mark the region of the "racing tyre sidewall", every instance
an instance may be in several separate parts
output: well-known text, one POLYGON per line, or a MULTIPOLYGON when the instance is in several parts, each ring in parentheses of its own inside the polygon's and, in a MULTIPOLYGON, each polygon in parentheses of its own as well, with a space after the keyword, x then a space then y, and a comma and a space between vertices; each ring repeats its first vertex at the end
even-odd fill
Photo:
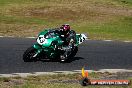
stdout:
POLYGON ((25 52, 24 51, 23 58, 24 62, 29 62, 36 61, 36 57, 32 57, 35 55, 36 51, 37 50, 33 47, 28 48, 25 52))

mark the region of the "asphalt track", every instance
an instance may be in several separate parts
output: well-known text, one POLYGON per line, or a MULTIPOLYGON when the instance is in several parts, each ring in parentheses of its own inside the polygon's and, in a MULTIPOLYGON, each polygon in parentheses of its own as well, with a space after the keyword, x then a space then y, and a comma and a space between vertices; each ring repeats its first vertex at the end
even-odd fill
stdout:
POLYGON ((22 58, 23 52, 35 42, 37 41, 35 39, 23 38, 0 38, 0 74, 20 73, 24 73, 41 72, 63 71, 68 71, 79 70, 83 67, 82 66, 86 65, 87 69, 91 70, 108 69, 132 69, 132 43, 128 43, 115 41, 110 42, 108 41, 100 41, 90 40, 86 41, 81 45, 79 46, 79 50, 77 54, 73 60, 69 63, 65 63, 46 61, 28 62, 23 62, 22 58))

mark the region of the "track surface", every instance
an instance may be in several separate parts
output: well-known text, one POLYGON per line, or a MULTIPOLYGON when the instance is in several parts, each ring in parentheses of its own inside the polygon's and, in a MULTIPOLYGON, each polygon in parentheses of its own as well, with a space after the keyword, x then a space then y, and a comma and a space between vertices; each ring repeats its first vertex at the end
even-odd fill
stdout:
POLYGON ((88 68, 86 68, 90 70, 109 69, 132 69, 132 43, 119 42, 115 42, 97 41, 89 40, 84 42, 83 44, 79 46, 79 50, 75 58, 69 63, 64 63, 47 61, 45 62, 41 61, 33 62, 28 62, 30 63, 23 62, 22 58, 23 52, 35 42, 35 39, 16 38, 0 38, 0 74, 19 73, 23 73, 42 72, 61 71, 68 71, 79 70, 83 67, 81 66, 87 65, 88 68))

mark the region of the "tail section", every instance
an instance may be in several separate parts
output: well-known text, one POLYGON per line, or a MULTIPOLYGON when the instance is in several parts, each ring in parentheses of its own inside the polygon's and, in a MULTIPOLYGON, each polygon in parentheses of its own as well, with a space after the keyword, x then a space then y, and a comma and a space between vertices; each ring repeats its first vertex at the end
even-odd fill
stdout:
POLYGON ((78 45, 85 41, 88 37, 84 34, 76 34, 77 43, 78 45))

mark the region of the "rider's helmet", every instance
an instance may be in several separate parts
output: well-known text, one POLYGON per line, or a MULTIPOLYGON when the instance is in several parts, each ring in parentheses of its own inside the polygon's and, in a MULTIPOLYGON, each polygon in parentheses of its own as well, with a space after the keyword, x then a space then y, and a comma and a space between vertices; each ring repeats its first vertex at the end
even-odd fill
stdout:
POLYGON ((60 29, 63 33, 68 33, 70 30, 70 25, 69 24, 65 24, 61 26, 60 29))

